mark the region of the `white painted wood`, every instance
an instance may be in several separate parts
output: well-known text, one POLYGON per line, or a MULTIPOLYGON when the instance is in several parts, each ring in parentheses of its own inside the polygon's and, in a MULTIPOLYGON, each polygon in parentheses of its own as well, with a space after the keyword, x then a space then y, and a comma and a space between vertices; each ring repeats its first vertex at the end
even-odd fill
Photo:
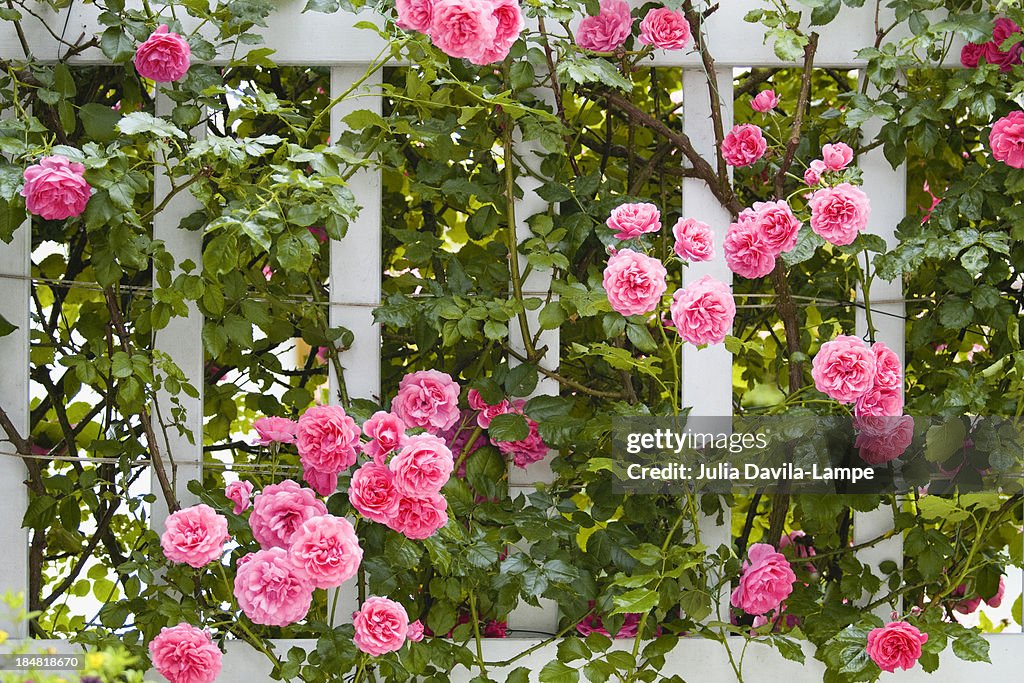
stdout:
MULTIPOLYGON (((307 0, 281 0, 278 10, 267 19, 268 28, 252 31, 264 35, 267 46, 277 50, 272 57, 279 65, 346 65, 370 63, 386 44, 375 32, 353 27, 359 21, 382 22, 382 17, 371 10, 354 15, 344 11, 330 14, 302 12, 307 0)), ((718 7, 705 24, 711 40, 711 50, 720 66, 773 66, 779 63, 771 43, 764 44, 764 26, 745 22, 743 17, 750 8, 768 6, 767 2, 756 3, 731 1, 718 3, 718 7)), ((813 27, 822 35, 815 65, 854 68, 866 64, 855 55, 859 49, 875 43, 874 2, 867 2, 860 8, 843 7, 836 21, 825 27, 813 27)), ((74 40, 81 35, 91 36, 104 30, 96 20, 100 10, 94 4, 72 3, 70 8, 56 12, 47 6, 34 8, 51 29, 74 40)), ((67 50, 53 41, 42 23, 27 15, 23 21, 26 37, 37 59, 50 62, 67 50)), ((701 60, 691 51, 659 51, 654 62, 662 66, 698 66, 701 60)), ((22 56, 17 36, 10 21, 0 24, 0 55, 22 56)), ((73 57, 73 63, 104 63, 106 59, 100 50, 93 48, 73 57)), ((947 66, 957 66, 961 43, 955 43, 947 57, 947 66)), ((187 32, 194 30, 199 22, 178 12, 187 32)), ((216 61, 221 64, 231 57, 231 47, 227 46, 216 61)), ((905 31, 891 33, 887 39, 894 42, 907 35, 905 31)), ((205 26, 202 33, 212 39, 212 26, 205 26)), ((634 8, 643 5, 645 0, 630 0, 634 8)), ((139 7, 142 0, 129 0, 128 6, 139 7)))
MULTIPOLYGON (((192 398, 181 392, 176 397, 186 412, 184 423, 188 435, 182 433, 173 425, 172 406, 169 395, 162 391, 157 394, 158 411, 152 416, 161 454, 178 500, 183 508, 194 504, 199 500, 187 490, 188 481, 202 479, 204 352, 202 340, 203 316, 194 302, 188 302, 188 316, 171 318, 167 326, 154 334, 154 349, 167 354, 199 393, 198 398, 192 398), (161 431, 158 421, 165 426, 161 431)), ((174 257, 176 275, 186 259, 196 266, 192 273, 201 273, 203 232, 179 229, 180 220, 200 207, 198 203, 187 189, 176 194, 153 220, 153 239, 163 241, 168 252, 174 257)), ((151 527, 161 533, 168 510, 155 473, 151 474, 151 487, 157 498, 151 509, 151 527)), ((156 166, 154 172, 154 203, 159 204, 172 189, 172 183, 160 166, 156 166)), ((169 115, 174 103, 160 93, 156 100, 157 115, 169 115)), ((198 129, 192 132, 200 138, 204 132, 198 129)))
MULTIPOLYGON (((0 338, 0 358, 4 358, 5 368, 0 374, 0 404, 22 438, 29 438, 30 414, 29 406, 30 282, 31 221, 26 221, 15 231, 11 244, 0 243, 0 275, 13 277, 0 277, 0 316, 18 328, 10 334, 0 338)), ((20 519, 28 504, 28 491, 24 483, 27 473, 24 463, 14 456, 18 451, 0 430, 0 498, 9 512, 4 524, 0 525, 0 547, 6 549, 5 559, 0 563, 0 591, 26 592, 28 585, 28 530, 21 528, 20 519)), ((26 637, 27 622, 13 620, 7 609, 0 609, 0 629, 15 637, 26 637)))

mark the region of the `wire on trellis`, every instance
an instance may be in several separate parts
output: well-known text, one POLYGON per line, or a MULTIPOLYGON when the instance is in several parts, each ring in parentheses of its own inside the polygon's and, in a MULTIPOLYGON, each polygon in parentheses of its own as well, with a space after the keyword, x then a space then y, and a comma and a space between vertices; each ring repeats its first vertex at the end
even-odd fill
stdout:
MULTIPOLYGON (((304 469, 300 466, 277 463, 231 463, 218 460, 210 460, 197 463, 200 467, 226 471, 249 472, 262 472, 267 471, 276 472, 301 473, 304 469)), ((121 464, 121 459, 108 457, 35 454, 24 454, 4 452, 0 455, 14 458, 46 461, 69 462, 75 462, 87 464, 121 464)), ((130 465, 139 467, 152 466, 153 463, 151 459, 130 460, 130 465)))

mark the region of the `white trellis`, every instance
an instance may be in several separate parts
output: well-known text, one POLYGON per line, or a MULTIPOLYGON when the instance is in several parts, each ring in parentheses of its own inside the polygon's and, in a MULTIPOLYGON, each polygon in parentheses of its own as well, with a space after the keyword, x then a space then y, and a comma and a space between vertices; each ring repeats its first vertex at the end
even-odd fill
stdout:
MULTIPOLYGON (((349 393, 356 398, 380 394, 380 331, 370 313, 381 297, 381 184, 379 172, 364 170, 354 175, 349 184, 363 210, 344 240, 331 244, 330 323, 353 330, 356 342, 342 357, 349 393)), ((278 65, 330 66, 332 98, 350 88, 385 46, 373 32, 354 28, 355 23, 374 15, 301 13, 306 0, 283 0, 263 33, 278 65)), ((19 328, 0 340, 0 356, 7 366, 0 376, 0 401, 21 434, 28 433, 30 225, 26 223, 16 232, 12 244, 0 245, 0 273, 22 279, 0 279, 0 314, 19 328)), ((769 45, 764 45, 762 27, 742 21, 747 11, 769 4, 760 0, 724 1, 706 24, 711 53, 716 57, 725 126, 730 127, 734 68, 794 66, 780 62, 769 45)), ((687 345, 683 355, 683 403, 694 406, 694 416, 731 414, 732 358, 723 346, 698 351, 687 345)), ((892 169, 877 149, 858 159, 872 203, 872 231, 892 243, 895 227, 905 214, 906 168, 892 169)), ((837 21, 823 29, 815 65, 860 70, 865 64, 855 52, 875 41, 875 2, 858 9, 843 7, 837 21)), ((697 55, 671 52, 659 55, 655 64, 684 68, 683 128, 699 153, 709 159, 715 152, 706 75, 697 55)), ((960 680, 979 675, 1012 677, 1024 667, 1024 640, 1019 633, 989 636, 993 666, 966 663, 945 652, 938 677, 931 678, 919 668, 899 675, 899 681, 960 680)), ((39 19, 71 38, 101 31, 96 5, 76 3, 60 12, 38 5, 39 18, 24 17, 24 30, 39 59, 57 60, 57 46, 39 19)), ((714 682, 735 680, 723 647, 717 642, 692 639, 681 642, 668 656, 664 672, 714 682)), ((188 317, 176 319, 157 336, 157 347, 170 354, 196 387, 203 387, 202 318, 193 307, 188 317)), ((179 262, 187 257, 201 264, 202 233, 178 229, 178 220, 192 210, 191 198, 183 193, 155 220, 154 230, 179 262)), ((821 681, 824 669, 807 648, 808 664, 791 663, 765 647, 747 667, 747 681, 821 681)), ((0 565, 0 590, 27 587, 27 533, 14 523, 21 513, 11 514, 0 528, 0 546, 7 551, 0 565)), ((680 199, 683 213, 714 225, 719 244, 730 218, 701 180, 686 178, 680 199)), ((23 510, 27 501, 24 467, 9 442, 2 441, 0 453, 0 498, 9 510, 23 510)), ((268 660, 244 643, 232 642, 220 680, 226 683, 268 680, 268 660)), ((183 438, 171 443, 171 452, 179 469, 178 491, 183 493, 186 478, 197 475, 202 461, 202 439, 197 436, 194 444, 183 438)), ((518 610, 511 617, 511 628, 552 631, 558 620, 557 606, 518 610)), ((536 181, 523 179, 524 197, 516 208, 520 239, 530 235, 524 219, 548 207, 535 193, 536 181)), ((890 511, 856 515, 853 531, 857 539, 873 538, 893 525, 890 511)), ((485 641, 486 660, 509 659, 540 641, 512 638, 485 641)), ((903 321, 884 315, 878 319, 878 338, 903 355, 903 321)), ((381 109, 380 98, 364 97, 343 102, 331 116, 333 139, 343 130, 342 114, 355 109, 381 109)), ((902 542, 897 538, 862 552, 862 559, 876 565, 886 559, 902 561, 902 542)), ((524 473, 512 472, 513 492, 550 479, 550 470, 541 463, 524 473)), ((0 25, 0 57, 21 57, 19 41, 10 22, 0 25)), ((708 273, 729 282, 731 275, 721 260, 689 266, 687 281, 708 273)), ((537 671, 555 656, 554 645, 541 648, 515 664, 537 671)), ((202 432, 202 397, 184 402, 195 434, 202 432)), ((902 300, 901 284, 878 282, 874 300, 902 300)), ((550 351, 543 365, 557 368, 558 330, 546 332, 542 342, 550 351)), ((729 519, 720 528, 708 523, 712 545, 729 540, 729 519)), ((75 64, 104 63, 103 55, 94 48, 74 57, 75 64)), ((547 289, 547 282, 535 275, 526 284, 531 291, 547 289)), ((0 628, 24 637, 24 625, 0 622, 0 628)), ((169 190, 166 181, 156 178, 156 202, 169 190)), ((280 652, 294 645, 310 647, 313 641, 277 642, 280 652)), ((452 673, 452 681, 467 681, 476 674, 461 670, 452 673)), ((556 383, 541 382, 539 392, 558 393, 556 383)), ((902 304, 882 304, 889 313, 903 314, 902 304)), ((530 159, 530 141, 520 141, 523 158, 530 159)), ((362 88, 370 94, 379 80, 370 79, 362 88)), ((509 341, 515 348, 519 332, 512 327, 509 341)), ((341 597, 354 605, 353 594, 341 597)), ((68 644, 50 642, 65 651, 68 644)), ((858 318, 858 334, 865 324, 858 318)))

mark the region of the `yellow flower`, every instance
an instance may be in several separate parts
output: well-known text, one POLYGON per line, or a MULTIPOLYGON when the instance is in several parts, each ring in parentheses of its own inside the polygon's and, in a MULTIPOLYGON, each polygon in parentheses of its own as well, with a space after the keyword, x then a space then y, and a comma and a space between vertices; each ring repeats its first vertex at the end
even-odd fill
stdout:
POLYGON ((102 652, 96 652, 92 653, 87 653, 85 658, 86 669, 99 669, 103 667, 106 661, 106 655, 102 652))

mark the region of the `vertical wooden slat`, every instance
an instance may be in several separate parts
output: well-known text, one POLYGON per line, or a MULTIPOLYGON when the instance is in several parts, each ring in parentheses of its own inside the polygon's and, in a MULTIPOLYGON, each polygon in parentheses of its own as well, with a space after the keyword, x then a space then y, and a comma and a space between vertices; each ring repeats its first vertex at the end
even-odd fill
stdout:
MULTIPOLYGON (((329 322, 332 327, 345 327, 354 334, 354 343, 340 355, 346 389, 350 398, 377 399, 381 394, 381 343, 380 326, 373 320, 373 308, 380 304, 382 272, 381 175, 377 169, 362 169, 349 178, 348 185, 361 209, 357 218, 350 224, 345 238, 330 243, 330 301, 329 322)), ((382 110, 382 99, 378 97, 355 97, 356 93, 339 103, 330 114, 332 140, 337 142, 346 128, 342 119, 351 112, 362 109, 369 109, 379 114, 382 110)), ((334 611, 337 623, 351 622, 351 613, 358 608, 358 585, 353 581, 330 593, 329 600, 337 600, 338 609, 334 611)), ((330 79, 332 99, 343 93, 356 81, 365 75, 366 66, 332 67, 330 79)), ((332 365, 330 372, 330 402, 339 403, 339 380, 332 365)), ((361 92, 373 92, 381 83, 381 71, 365 81, 361 92)))
MULTIPOLYGON (((691 407, 689 426, 699 430, 700 418, 724 418, 732 415, 732 356, 722 343, 699 349, 690 344, 684 344, 682 354, 682 405, 691 407)), ((705 182, 694 178, 684 178, 682 188, 682 216, 706 222, 714 231, 715 258, 707 262, 689 264, 683 271, 684 286, 706 275, 728 284, 732 283, 732 274, 725 262, 722 244, 731 219, 730 214, 713 195, 705 182)), ((708 76, 703 70, 684 70, 683 75, 683 128, 698 153, 709 161, 717 158, 717 143, 711 116, 711 103, 708 93, 708 76)), ((726 508, 723 523, 719 526, 714 517, 704 516, 701 525, 701 541, 711 550, 723 544, 731 547, 731 513, 726 508)), ((716 74, 724 128, 728 130, 733 122, 733 77, 731 69, 718 69, 716 74)), ((728 613, 728 594, 724 591, 719 597, 723 615, 728 613)), ((707 423, 710 431, 720 430, 723 421, 711 419, 707 423)), ((663 230, 670 230, 672 226, 663 226, 663 230)))
MULTIPOLYGON (((153 415, 154 426, 168 476, 174 473, 172 482, 176 497, 184 508, 198 501, 187 489, 189 480, 201 480, 202 475, 204 358, 202 335, 204 319, 194 302, 189 302, 187 316, 172 317, 166 327, 154 333, 154 348, 168 355, 199 393, 197 399, 180 392, 177 399, 186 412, 184 422, 191 439, 172 425, 161 431, 157 421, 169 424, 172 420, 170 396, 161 390, 156 397, 159 411, 153 415)), ((176 275, 184 261, 189 260, 196 266, 195 274, 201 273, 203 232, 179 229, 180 220, 200 207, 194 197, 186 190, 176 194, 153 220, 153 239, 164 241, 167 252, 174 257, 176 270, 171 275, 176 275)), ((151 528, 161 531, 168 511, 155 474, 151 475, 152 489, 157 495, 151 514, 151 528)), ((171 181, 158 164, 154 174, 154 203, 159 204, 172 189, 171 181)), ((158 115, 169 115, 174 103, 162 93, 157 95, 156 106, 158 115)), ((192 133, 202 137, 202 131, 198 129, 192 133)))
MULTIPOLYGON (((31 221, 25 221, 15 232, 11 244, 0 243, 0 274, 12 277, 0 279, 0 315, 18 329, 0 339, 0 358, 4 358, 5 368, 0 374, 0 405, 22 437, 29 438, 29 414, 30 284, 31 221)), ((4 524, 0 524, 0 547, 5 548, 5 558, 0 564, 0 590, 28 593, 28 533, 20 524, 21 517, 28 504, 28 492, 25 484, 26 468, 23 462, 14 456, 17 452, 13 444, 0 432, 0 498, 9 512, 4 524)), ((6 609, 0 609, 0 628, 13 637, 27 637, 27 622, 14 622, 6 609)))

